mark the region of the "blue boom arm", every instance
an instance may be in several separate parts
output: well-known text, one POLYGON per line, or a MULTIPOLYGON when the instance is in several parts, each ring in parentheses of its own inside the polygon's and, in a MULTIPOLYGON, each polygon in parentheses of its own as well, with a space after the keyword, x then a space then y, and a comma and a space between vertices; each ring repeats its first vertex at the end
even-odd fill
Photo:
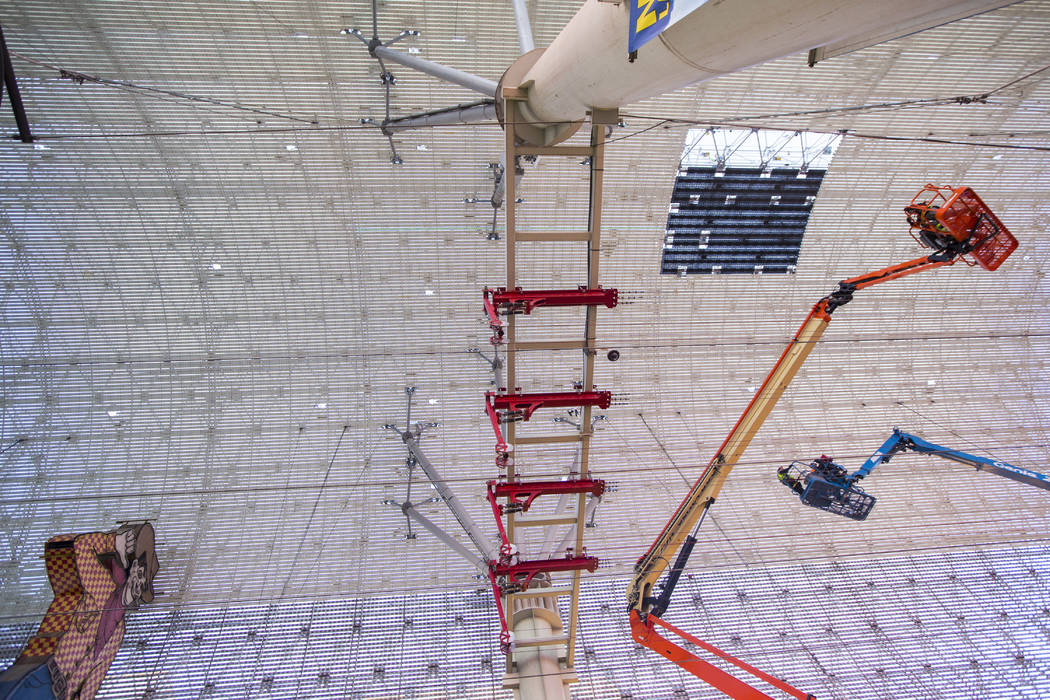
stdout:
POLYGON ((1050 477, 1003 461, 974 455, 941 446, 895 428, 892 435, 873 453, 857 471, 847 476, 846 470, 825 455, 808 463, 795 462, 777 471, 780 481, 797 493, 804 504, 856 520, 865 520, 877 500, 862 489, 856 484, 867 476, 879 465, 890 460, 897 453, 908 451, 938 456, 1002 476, 1028 485, 1050 490, 1050 477))
POLYGON ((871 457, 848 479, 852 482, 864 478, 878 465, 889 460, 894 454, 904 451, 911 451, 938 456, 953 461, 972 466, 978 470, 988 471, 1022 483, 1050 490, 1050 477, 1034 471, 1015 466, 1001 460, 978 456, 944 447, 930 442, 918 436, 904 432, 896 428, 893 433, 871 457))

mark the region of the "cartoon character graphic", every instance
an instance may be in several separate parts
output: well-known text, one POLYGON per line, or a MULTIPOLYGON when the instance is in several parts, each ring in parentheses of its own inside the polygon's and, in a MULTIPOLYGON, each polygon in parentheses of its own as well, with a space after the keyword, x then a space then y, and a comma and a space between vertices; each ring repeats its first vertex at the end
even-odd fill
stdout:
POLYGON ((154 598, 152 583, 159 568, 155 550, 155 531, 150 523, 125 526, 115 531, 55 536, 45 544, 45 560, 54 598, 37 632, 12 666, 0 676, 0 700, 89 700, 94 697, 121 644, 125 628, 125 611, 154 598))

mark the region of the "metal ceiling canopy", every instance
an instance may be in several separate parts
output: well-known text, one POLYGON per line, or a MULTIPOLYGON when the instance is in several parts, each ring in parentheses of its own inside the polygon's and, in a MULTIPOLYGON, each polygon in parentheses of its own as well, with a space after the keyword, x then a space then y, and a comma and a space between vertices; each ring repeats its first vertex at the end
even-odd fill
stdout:
MULTIPOLYGON (((370 3, 99 3, 72 14, 40 0, 0 7, 1 19, 35 142, 0 141, 0 254, 2 258, 0 484, 0 615, 11 626, 37 623, 50 601, 40 549, 47 537, 148 517, 157 525, 160 571, 149 613, 171 625, 187 669, 202 659, 186 619, 217 628, 243 608, 324 612, 334 596, 371 621, 379 599, 474 589, 473 567, 426 532, 405 541, 405 515, 382 502, 405 496, 404 443, 380 424, 402 414, 406 380, 433 400, 423 417, 440 423, 423 446, 476 523, 492 522, 483 482, 491 477, 492 443, 479 399, 494 373, 467 350, 488 345, 479 290, 504 280, 503 242, 490 240, 492 171, 505 142, 496 125, 445 126, 395 134, 404 165, 393 167, 386 136, 358 120, 384 118, 384 92, 375 63, 337 31, 370 21, 370 3), (58 69, 122 83, 75 83, 58 69), (349 426, 324 488, 321 483, 344 425, 349 426)), ((1050 2, 1031 0, 809 66, 800 53, 624 109, 607 148, 602 283, 636 295, 603 318, 594 383, 631 396, 594 430, 590 467, 610 484, 587 535, 588 549, 604 557, 600 580, 620 591, 642 543, 650 541, 728 429, 809 305, 834 280, 920 252, 901 232, 901 210, 924 182, 969 184, 1023 243, 993 276, 963 269, 926 281, 921 301, 909 279, 852 303, 850 323, 832 327, 719 496, 720 537, 698 544, 691 559, 698 575, 748 586, 790 565, 797 581, 856 563, 887 598, 919 599, 899 570, 928 556, 969 557, 960 582, 987 569, 978 551, 1045 543, 1050 517, 1043 492, 948 464, 933 478, 920 468, 880 476, 879 506, 864 523, 828 523, 816 509, 788 505, 769 467, 812 456, 813 444, 846 461, 864 458, 889 425, 904 424, 930 440, 1039 469, 1048 461, 1050 317, 1046 104, 1050 99, 1043 45, 1050 28, 1050 2), (672 186, 688 129, 719 124, 845 133, 812 211, 794 275, 677 276, 658 273, 672 186), (986 103, 961 103, 950 98, 988 93, 986 103)), ((473 4, 405 1, 384 8, 384 28, 418 27, 420 56, 493 80, 520 55, 512 7, 503 1, 473 4)), ((582 225, 569 205, 586 205, 585 165, 554 172, 542 156, 517 183, 518 215, 524 231, 574 231, 582 225)), ((475 100, 473 92, 404 70, 398 74, 392 118, 475 100)), ((536 47, 550 46, 577 7, 530 2, 536 47)), ((499 634, 486 609, 442 637, 499 634)), ((537 349, 524 383, 563 390, 537 349)), ((522 289, 564 289, 570 281, 534 272, 517 280, 522 289)), ((980 666, 961 670, 997 687, 992 650, 978 650, 980 666)), ((525 262, 553 266, 555 242, 531 243, 525 262)), ((740 604, 741 628, 762 629, 770 610, 740 604)), ((931 630, 958 626, 932 606, 920 612, 931 630)), ((988 618, 988 624, 1020 640, 1026 622, 988 618)), ((146 637, 148 658, 170 661, 161 635, 146 637)), ((435 507, 427 516, 448 533, 457 529, 453 516, 435 507)), ((580 320, 568 312, 550 337, 570 337, 580 320)), ((587 608, 586 623, 604 624, 600 608, 587 608)), ((8 110, 0 115, 5 134, 17 131, 8 110)), ((243 641, 247 630, 228 626, 223 634, 243 641)), ((565 445, 551 444, 542 454, 564 456, 565 445)), ((525 544, 545 546, 538 527, 525 544)), ((655 675, 639 681, 668 690, 655 675)))

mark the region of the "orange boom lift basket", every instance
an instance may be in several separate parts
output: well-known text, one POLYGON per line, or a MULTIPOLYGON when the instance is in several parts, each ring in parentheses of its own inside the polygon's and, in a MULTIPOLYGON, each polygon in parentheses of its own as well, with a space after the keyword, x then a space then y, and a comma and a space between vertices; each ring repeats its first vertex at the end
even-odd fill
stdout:
POLYGON ((995 270, 1018 246, 1017 240, 971 188, 967 187, 954 188, 927 184, 904 210, 912 229, 912 235, 924 246, 936 249, 952 249, 964 245, 958 252, 973 259, 963 259, 970 264, 977 264, 987 270, 995 270))

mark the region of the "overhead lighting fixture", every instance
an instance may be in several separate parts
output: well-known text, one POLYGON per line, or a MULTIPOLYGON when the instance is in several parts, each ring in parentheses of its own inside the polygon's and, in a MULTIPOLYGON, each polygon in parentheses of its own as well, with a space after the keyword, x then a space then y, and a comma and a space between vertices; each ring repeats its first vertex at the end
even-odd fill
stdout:
POLYGON ((435 291, 430 289, 426 289, 424 293, 426 296, 433 296, 435 295, 435 291))
POLYGON ((107 415, 112 418, 114 418, 120 415, 119 411, 113 410, 107 410, 107 415))
POLYGON ((320 402, 316 404, 315 403, 315 408, 320 409, 326 409, 327 407, 327 403, 325 402, 320 402))
POLYGON ((285 146, 285 150, 290 152, 293 151, 298 151, 298 147, 296 145, 292 144, 288 144, 285 146))
POLYGON ((439 403, 438 399, 432 398, 428 400, 428 404, 431 405, 435 405, 439 403))
POLYGON ((216 270, 217 271, 222 269, 222 268, 221 264, 217 263, 213 263, 210 267, 212 270, 216 270))

